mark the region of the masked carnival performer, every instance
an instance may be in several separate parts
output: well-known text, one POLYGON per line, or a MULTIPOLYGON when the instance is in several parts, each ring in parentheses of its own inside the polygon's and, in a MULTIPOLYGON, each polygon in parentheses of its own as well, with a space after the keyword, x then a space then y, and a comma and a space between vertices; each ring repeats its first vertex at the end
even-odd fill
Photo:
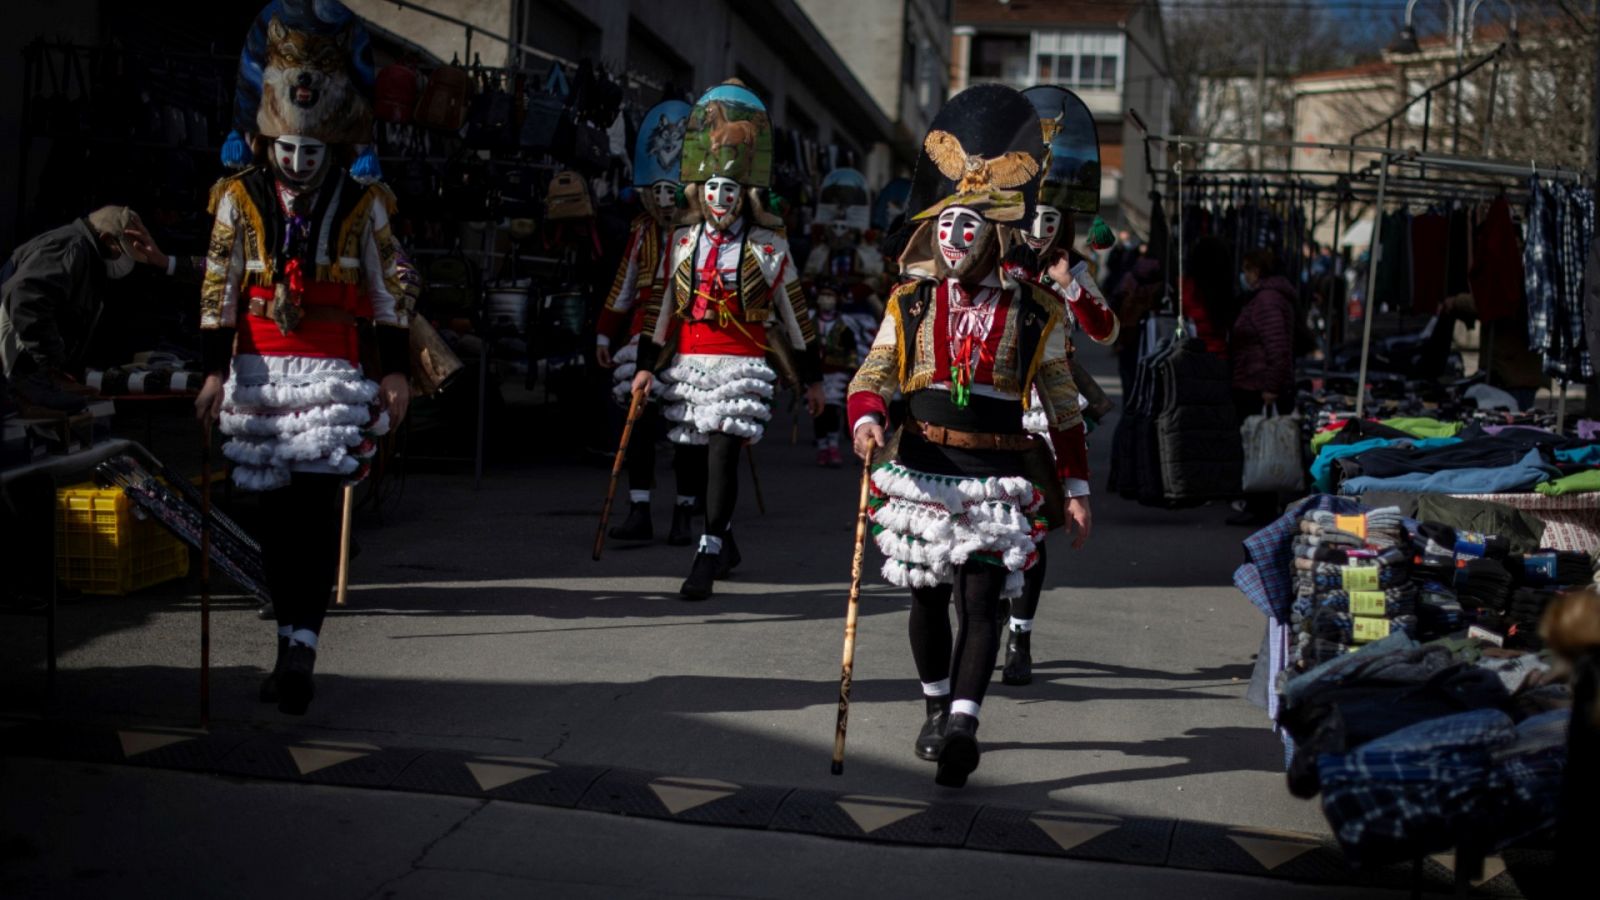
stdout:
MULTIPOLYGON (((1096 214, 1100 201, 1100 172, 1097 130, 1089 108, 1074 93, 1057 86, 1037 86, 1022 91, 1037 110, 1047 155, 1041 176, 1039 201, 1022 237, 1039 259, 1037 282, 1051 293, 1063 308, 1068 356, 1073 356, 1072 331, 1080 329, 1094 342, 1107 345, 1118 337, 1118 320, 1089 272, 1088 262, 1073 249, 1075 235, 1074 214, 1096 214)), ((1002 681, 1013 686, 1032 683, 1031 633, 1047 570, 1047 542, 1040 542, 1038 563, 1026 573, 1023 595, 1013 602, 1007 626, 1002 681)), ((1070 479, 1060 487, 1065 496, 1064 510, 1075 532, 1074 549, 1081 547, 1090 530, 1089 481, 1084 478, 1070 479)), ((1033 405, 1023 422, 1028 431, 1047 436, 1049 424, 1041 404, 1033 405)), ((1098 389, 1082 382, 1091 376, 1076 365, 1072 369, 1081 397, 1099 394, 1098 389)), ((1091 245, 1114 239, 1107 227, 1097 217, 1090 235, 1091 245)), ((1035 455, 1051 453, 1048 445, 1040 444, 1032 450, 1035 455)), ((1033 465, 1045 469, 1049 461, 1041 456, 1033 465)), ((1052 518, 1052 531, 1068 523, 1052 518)))
POLYGON ((680 591, 685 600, 702 600, 712 596, 715 578, 724 577, 741 559, 730 528, 736 504, 740 448, 763 435, 777 376, 769 355, 787 378, 804 387, 808 412, 814 416, 822 406, 815 330, 779 220, 762 209, 771 166, 771 128, 766 109, 757 96, 735 80, 711 88, 697 102, 689 118, 682 153, 681 174, 689 204, 685 226, 673 233, 668 264, 672 275, 661 296, 662 311, 653 333, 640 337, 635 389, 648 389, 659 361, 668 364, 661 374, 666 419, 673 423, 668 437, 678 445, 707 447, 706 523, 689 574, 680 591))
MULTIPOLYGON (((679 171, 684 132, 691 109, 685 101, 669 100, 656 105, 645 116, 637 138, 633 167, 634 184, 644 211, 631 222, 627 247, 597 326, 596 358, 599 365, 613 367, 614 397, 624 406, 630 403, 641 333, 653 332, 660 311, 659 298, 669 276, 667 246, 679 213, 679 171), (629 337, 621 349, 611 353, 612 337, 625 332, 629 337)), ((655 483, 658 399, 662 384, 653 386, 655 395, 632 433, 626 452, 631 504, 627 518, 608 533, 617 540, 650 540, 654 534, 650 503, 655 483)), ((667 543, 685 547, 694 541, 692 518, 705 490, 705 447, 681 444, 673 456, 677 491, 667 543)))
POLYGON ((203 351, 208 374, 196 407, 203 419, 219 418, 236 484, 261 493, 259 541, 278 624, 276 663, 259 696, 289 714, 303 714, 311 698, 319 638, 337 569, 343 484, 363 477, 377 437, 403 417, 409 397, 409 314, 397 249, 389 224, 394 198, 383 184, 358 182, 338 162, 339 153, 371 138, 371 59, 365 30, 349 9, 327 0, 313 4, 275 2, 259 15, 241 58, 233 143, 256 148, 258 164, 219 182, 211 194, 214 220, 201 296, 203 351))
POLYGON ((842 430, 848 383, 860 364, 859 349, 869 345, 870 339, 862 339, 857 328, 841 309, 840 297, 848 291, 848 286, 832 281, 822 281, 816 285, 816 327, 821 344, 822 383, 824 404, 820 413, 813 417, 817 466, 837 469, 844 463, 839 441, 842 430))
POLYGON ((1004 85, 978 85, 953 97, 934 119, 916 170, 912 207, 919 224, 900 259, 905 282, 891 294, 882 327, 850 388, 849 409, 856 451, 863 455, 882 445, 887 403, 897 389, 907 396, 908 415, 892 459, 873 471, 870 513, 887 581, 911 589, 910 641, 928 716, 914 743, 917 756, 938 761, 937 783, 958 788, 979 765, 978 722, 1000 645, 1000 600, 1019 596, 1045 530, 1042 485, 1051 480, 1083 479, 1087 471, 1083 427, 1069 368, 1060 303, 1036 286, 1013 280, 1001 264, 1019 238, 1014 226, 1032 217, 1043 150, 1037 117, 1027 99, 1004 85), (1038 439, 1024 430, 1022 419, 1036 385, 1057 457, 1052 471, 1033 476, 1026 467, 1030 449, 1038 439), (958 623, 953 635, 947 610, 953 599, 958 623))

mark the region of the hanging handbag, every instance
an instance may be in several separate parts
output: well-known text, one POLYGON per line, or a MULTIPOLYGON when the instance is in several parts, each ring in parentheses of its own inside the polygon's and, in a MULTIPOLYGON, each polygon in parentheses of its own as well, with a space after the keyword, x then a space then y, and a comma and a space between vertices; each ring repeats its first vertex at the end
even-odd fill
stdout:
POLYGON ((456 64, 436 68, 423 90, 415 112, 415 121, 423 126, 451 131, 458 131, 465 121, 470 91, 470 78, 466 70, 456 64))
POLYGON ((537 151, 549 151, 554 145, 570 90, 566 76, 561 64, 554 63, 543 84, 542 90, 528 97, 526 114, 519 132, 519 142, 523 147, 537 151))
POLYGON ((1305 468, 1302 464, 1299 416, 1279 415, 1269 403, 1261 413, 1247 417, 1239 429, 1244 451, 1242 490, 1247 493, 1296 492, 1303 490, 1305 468))
POLYGON ((377 74, 374 87, 374 114, 378 120, 393 123, 406 123, 412 121, 419 99, 418 83, 419 75, 414 67, 405 63, 395 63, 385 67, 377 74))
POLYGON ((498 75, 492 74, 478 78, 479 91, 472 101, 465 139, 468 146, 479 149, 494 149, 505 145, 512 126, 513 112, 513 98, 501 83, 498 75))
POLYGON ((573 171, 565 170, 558 173, 552 180, 546 193, 545 206, 546 210, 545 221, 562 221, 593 218, 594 210, 587 183, 581 174, 573 171))

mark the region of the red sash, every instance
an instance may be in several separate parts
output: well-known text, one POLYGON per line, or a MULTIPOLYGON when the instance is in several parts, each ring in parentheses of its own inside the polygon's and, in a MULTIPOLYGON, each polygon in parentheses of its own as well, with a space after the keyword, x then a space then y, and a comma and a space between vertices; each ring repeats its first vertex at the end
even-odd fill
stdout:
MULTIPOLYGON (((288 335, 283 334, 274 320, 244 313, 243 322, 238 332, 238 352, 272 356, 298 356, 318 358, 342 358, 360 366, 359 333, 353 322, 318 320, 307 317, 288 335)), ((357 285, 328 282, 312 282, 307 285, 302 298, 302 308, 325 307, 345 311, 356 317, 371 317, 370 301, 360 294, 357 285)), ((253 286, 247 289, 246 300, 272 300, 272 287, 253 286)))

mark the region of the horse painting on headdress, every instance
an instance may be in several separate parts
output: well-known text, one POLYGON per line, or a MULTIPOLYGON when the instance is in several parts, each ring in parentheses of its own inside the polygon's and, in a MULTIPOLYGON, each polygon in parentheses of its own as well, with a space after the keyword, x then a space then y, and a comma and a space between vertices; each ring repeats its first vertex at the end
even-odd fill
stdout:
POLYGON ((729 119, 723 102, 711 102, 705 107, 706 127, 709 132, 709 157, 715 160, 723 148, 732 147, 736 150, 733 159, 723 165, 724 170, 735 165, 744 153, 752 160, 756 151, 759 125, 754 119, 736 120, 729 119))

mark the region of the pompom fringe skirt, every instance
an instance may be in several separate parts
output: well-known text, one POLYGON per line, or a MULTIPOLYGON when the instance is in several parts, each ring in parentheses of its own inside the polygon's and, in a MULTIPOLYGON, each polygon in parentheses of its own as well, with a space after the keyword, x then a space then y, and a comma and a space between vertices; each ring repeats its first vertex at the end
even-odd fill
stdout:
POLYGON ((234 357, 231 374, 225 385, 220 428, 230 438, 221 451, 234 464, 233 479, 241 488, 268 491, 286 485, 294 471, 359 477, 376 449, 375 439, 388 431, 387 415, 377 410, 378 384, 365 378, 359 368, 344 359, 244 354, 234 357))
POLYGON ((892 462, 877 467, 872 474, 869 511, 875 543, 886 559, 881 572, 886 580, 900 587, 921 588, 951 582, 954 567, 973 560, 1001 566, 1009 572, 1002 596, 1012 599, 1021 595, 1024 571, 1037 561, 1036 544, 1045 537, 1047 526, 1040 512, 1044 497, 1031 481, 1021 476, 989 477, 942 476, 923 473, 892 462))
MULTIPOLYGON (((625 408, 631 405, 632 381, 637 372, 638 335, 634 335, 626 344, 613 355, 613 398, 617 403, 625 408)), ((659 399, 665 389, 661 379, 655 379, 652 384, 651 399, 659 399)))
POLYGON ((723 355, 679 354, 671 367, 662 373, 660 380, 666 383, 662 396, 665 419, 676 424, 667 435, 674 443, 700 445, 708 443, 711 434, 724 433, 747 439, 752 443, 759 441, 771 416, 770 406, 776 374, 763 358, 723 355))

